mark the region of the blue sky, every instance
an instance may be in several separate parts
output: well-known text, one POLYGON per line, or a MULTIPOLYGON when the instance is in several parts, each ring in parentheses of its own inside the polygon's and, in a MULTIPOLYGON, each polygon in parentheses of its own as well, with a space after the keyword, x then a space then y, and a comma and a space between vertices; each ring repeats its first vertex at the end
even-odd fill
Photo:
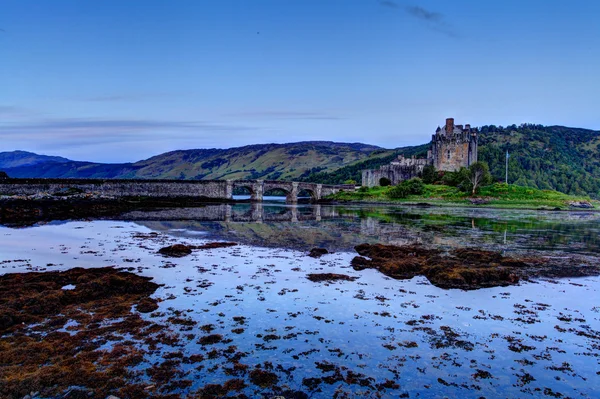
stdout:
POLYGON ((509 125, 528 122, 600 129, 600 1, 510 0, 410 0, 174 0, 85 0, 0 0, 0 152, 19 149, 83 160, 110 162, 135 161, 170 150, 196 148, 223 148, 258 143, 321 140, 368 143, 388 148, 425 143, 446 117, 454 117, 457 123, 509 125))

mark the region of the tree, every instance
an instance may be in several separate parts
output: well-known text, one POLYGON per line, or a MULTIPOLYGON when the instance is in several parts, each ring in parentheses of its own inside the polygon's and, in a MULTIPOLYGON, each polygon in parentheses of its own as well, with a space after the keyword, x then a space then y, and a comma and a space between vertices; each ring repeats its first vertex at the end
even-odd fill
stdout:
POLYGON ((379 179, 379 185, 383 187, 392 185, 391 184, 391 180, 385 177, 383 177, 379 179))
POLYGON ((423 167, 422 177, 423 183, 428 184, 432 184, 437 180, 438 176, 437 172, 434 165, 427 165, 423 167))
POLYGON ((476 162, 469 167, 467 176, 467 180, 471 188, 472 194, 474 196, 479 186, 484 185, 491 184, 492 178, 487 164, 483 162, 476 162))
POLYGON ((423 181, 419 178, 411 178, 413 179, 403 181, 398 184, 391 189, 388 193, 388 197, 393 198, 405 198, 410 195, 419 195, 423 194, 424 190, 424 185, 423 181))

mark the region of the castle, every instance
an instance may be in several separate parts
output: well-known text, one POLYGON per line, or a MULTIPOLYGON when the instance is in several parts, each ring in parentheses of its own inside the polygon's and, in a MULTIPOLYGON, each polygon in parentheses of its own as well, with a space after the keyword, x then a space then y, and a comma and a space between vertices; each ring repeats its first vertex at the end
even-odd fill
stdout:
POLYGON ((390 180, 392 185, 396 185, 401 181, 420 176, 425 165, 433 165, 436 170, 447 171, 456 171, 463 167, 468 167, 477 161, 478 132, 476 128, 471 128, 470 124, 462 125, 454 125, 454 118, 447 118, 445 126, 437 128, 435 133, 432 137, 426 159, 413 157, 407 158, 401 155, 389 164, 382 166, 378 169, 362 171, 362 186, 371 187, 379 185, 380 179, 385 177, 390 180))

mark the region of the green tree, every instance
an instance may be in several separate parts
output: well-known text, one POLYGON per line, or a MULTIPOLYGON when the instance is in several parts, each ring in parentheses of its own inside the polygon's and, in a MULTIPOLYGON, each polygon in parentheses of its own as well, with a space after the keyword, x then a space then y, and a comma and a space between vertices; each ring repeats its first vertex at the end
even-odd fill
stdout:
POLYGON ((432 184, 437 180, 438 176, 437 172, 434 165, 426 165, 423 169, 422 175, 423 183, 428 184, 432 184))
POLYGON ((471 194, 474 196, 480 186, 490 184, 492 181, 492 177, 489 171, 488 163, 482 162, 476 162, 469 167, 465 182, 471 190, 471 194))
POLYGON ((409 195, 421 195, 424 191, 424 184, 421 178, 413 178, 412 179, 403 181, 398 184, 391 189, 388 193, 388 197, 397 199, 401 198, 405 198, 409 195))
POLYGON ((383 177, 379 179, 379 185, 383 187, 392 185, 391 184, 391 180, 385 177, 383 177))

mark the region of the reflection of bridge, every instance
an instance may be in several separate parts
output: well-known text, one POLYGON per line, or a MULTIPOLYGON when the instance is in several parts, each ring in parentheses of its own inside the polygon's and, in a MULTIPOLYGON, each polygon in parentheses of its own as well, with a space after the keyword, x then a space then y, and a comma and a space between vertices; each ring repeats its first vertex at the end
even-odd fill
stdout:
POLYGON ((333 219, 341 217, 336 208, 331 206, 322 206, 318 204, 311 206, 290 206, 264 205, 260 202, 255 202, 250 204, 236 205, 225 204, 209 205, 203 207, 185 208, 168 208, 156 210, 131 211, 121 215, 117 218, 128 220, 158 220, 163 221, 176 220, 239 222, 286 222, 317 221, 328 219, 333 219))
POLYGON ((252 201, 262 201, 265 194, 275 190, 284 191, 287 203, 297 203, 300 192, 307 192, 313 202, 319 201, 326 196, 341 191, 354 191, 354 185, 329 185, 310 183, 260 180, 137 180, 88 179, 3 179, 0 183, 0 195, 37 195, 46 193, 51 195, 55 194, 64 195, 70 193, 82 193, 118 197, 183 198, 222 200, 233 200, 233 189, 246 188, 250 193, 252 201))

